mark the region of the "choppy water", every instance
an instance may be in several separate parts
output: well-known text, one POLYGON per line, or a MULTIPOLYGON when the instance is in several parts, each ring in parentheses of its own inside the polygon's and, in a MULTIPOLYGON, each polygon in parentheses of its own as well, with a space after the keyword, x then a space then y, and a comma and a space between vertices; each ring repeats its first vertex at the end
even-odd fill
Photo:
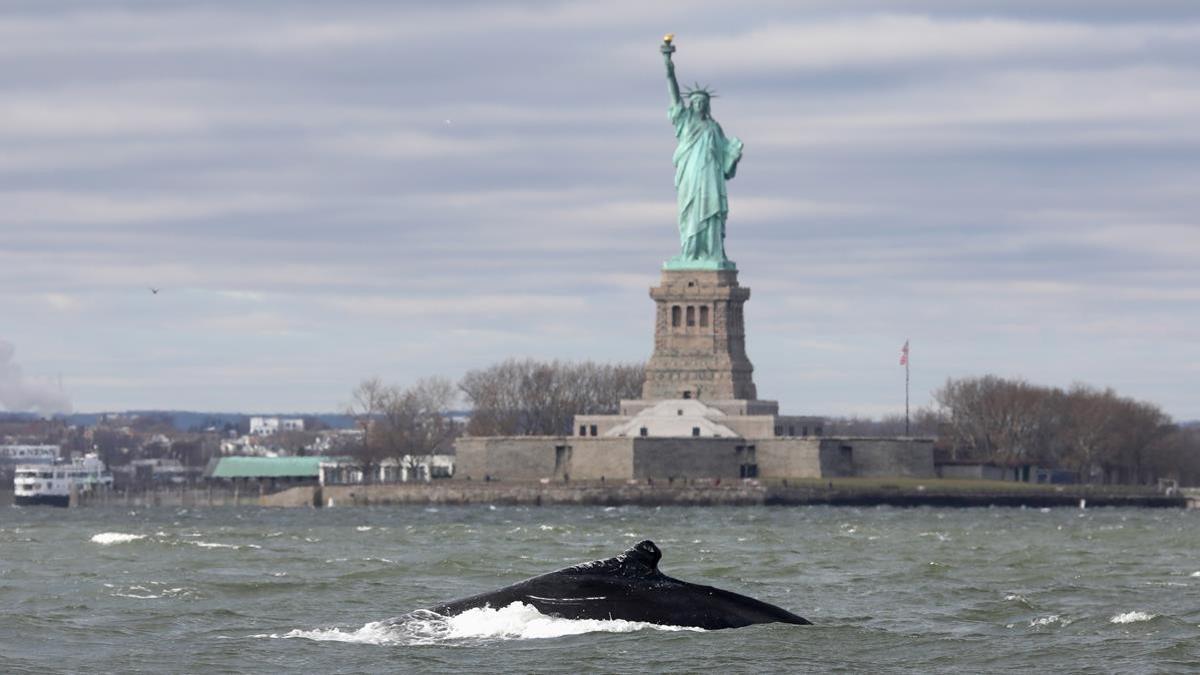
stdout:
POLYGON ((1158 672, 1200 669, 1200 512, 1164 510, 801 508, 523 508, 472 506, 273 510, 252 508, 166 509, 3 509, 0 519, 0 666, 3 672, 590 672, 789 672, 986 672, 1007 671, 1158 672), (816 622, 814 627, 772 625, 708 632, 613 621, 564 621, 519 606, 469 613, 451 620, 387 621, 392 617, 443 600, 486 590, 573 563, 613 555, 644 537, 663 548, 662 571, 684 580, 712 584, 778 604, 816 622))

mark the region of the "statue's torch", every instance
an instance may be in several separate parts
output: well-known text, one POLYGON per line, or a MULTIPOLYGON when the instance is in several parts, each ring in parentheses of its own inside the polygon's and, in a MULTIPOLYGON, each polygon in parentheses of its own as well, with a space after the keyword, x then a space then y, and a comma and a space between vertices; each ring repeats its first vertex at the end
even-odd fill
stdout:
POLYGON ((664 36, 661 48, 662 53, 669 58, 670 56, 675 50, 673 43, 674 35, 673 33, 669 33, 664 36))

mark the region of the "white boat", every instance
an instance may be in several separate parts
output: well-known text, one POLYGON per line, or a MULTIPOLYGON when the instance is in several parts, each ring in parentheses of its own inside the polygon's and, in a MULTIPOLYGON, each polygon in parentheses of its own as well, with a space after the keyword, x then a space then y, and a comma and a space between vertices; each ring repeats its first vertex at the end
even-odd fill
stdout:
POLYGON ((23 464, 16 467, 14 475, 14 503, 19 506, 30 505, 40 505, 69 506, 72 489, 78 494, 84 494, 111 487, 114 479, 103 463, 95 454, 89 454, 72 462, 47 465, 23 464))

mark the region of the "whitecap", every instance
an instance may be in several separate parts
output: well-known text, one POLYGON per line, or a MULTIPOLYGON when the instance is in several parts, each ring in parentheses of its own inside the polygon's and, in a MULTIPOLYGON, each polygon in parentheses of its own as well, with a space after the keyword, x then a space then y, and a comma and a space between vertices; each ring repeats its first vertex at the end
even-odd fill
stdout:
POLYGON ((400 641, 400 637, 388 622, 371 622, 356 630, 344 630, 337 628, 329 628, 309 630, 296 629, 284 634, 261 634, 250 636, 256 638, 270 638, 279 639, 302 638, 317 641, 330 641, 381 645, 394 644, 400 641))
POLYGON ((702 628, 661 625, 623 620, 563 619, 542 614, 532 606, 516 602, 498 610, 487 607, 472 609, 452 617, 445 617, 429 612, 417 612, 397 620, 368 623, 357 629, 325 628, 310 630, 293 630, 284 634, 262 634, 251 637, 276 638, 302 638, 319 641, 332 641, 383 645, 396 644, 429 644, 448 641, 481 640, 545 639, 596 632, 626 633, 644 630, 703 632, 702 628))
POLYGON ((542 639, 596 632, 627 633, 647 629, 667 631, 702 631, 703 629, 692 627, 668 626, 615 619, 597 620, 586 619, 572 620, 544 615, 532 606, 517 602, 500 609, 492 609, 488 607, 472 609, 444 620, 448 627, 446 638, 542 639))
POLYGON ((1037 618, 1030 622, 1029 627, 1033 628, 1034 627, 1048 626, 1057 623, 1063 623, 1059 615, 1049 615, 1051 616, 1037 618))
POLYGON ((1192 573, 1189 575, 1192 577, 1200 577, 1200 571, 1196 571, 1192 573))
POLYGON ((1110 623, 1118 624, 1122 624, 1147 621, 1151 620, 1157 616, 1157 615, 1139 611, 1132 611, 1116 615, 1110 618, 1110 623))
POLYGON ((110 545, 135 541, 145 539, 146 535, 115 532, 104 532, 92 535, 90 542, 102 545, 110 545))
POLYGON ((261 549, 261 546, 254 544, 236 545, 230 544, 203 542, 205 541, 196 541, 192 542, 185 542, 202 548, 217 549, 231 549, 238 550, 243 548, 254 549, 261 549))
POLYGON ((366 532, 371 530, 374 528, 371 526, 358 526, 354 529, 359 532, 366 532))

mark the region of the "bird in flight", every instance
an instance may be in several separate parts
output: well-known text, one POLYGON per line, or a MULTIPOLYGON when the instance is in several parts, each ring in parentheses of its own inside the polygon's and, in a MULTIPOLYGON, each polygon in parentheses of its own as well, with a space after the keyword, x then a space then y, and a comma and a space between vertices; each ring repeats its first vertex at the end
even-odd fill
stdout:
POLYGON ((158 288, 153 287, 149 287, 150 292, 155 295, 159 294, 160 289, 158 288))

